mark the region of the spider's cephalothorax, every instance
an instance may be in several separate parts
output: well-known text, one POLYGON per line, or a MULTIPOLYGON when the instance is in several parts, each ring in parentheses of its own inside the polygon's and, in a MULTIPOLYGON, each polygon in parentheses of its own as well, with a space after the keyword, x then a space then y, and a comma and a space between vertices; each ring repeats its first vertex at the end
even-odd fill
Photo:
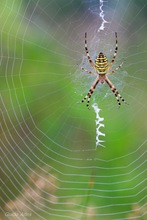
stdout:
POLYGON ((105 74, 107 69, 108 69, 108 61, 106 56, 105 56, 101 51, 97 57, 96 56, 95 63, 95 67, 98 72, 98 74, 105 74))
POLYGON ((117 67, 113 70, 109 72, 107 72, 112 66, 116 57, 117 51, 118 49, 117 34, 115 31, 116 43, 116 45, 113 57, 109 65, 108 66, 108 61, 106 56, 101 52, 98 55, 95 60, 95 65, 93 62, 90 57, 88 50, 87 43, 87 33, 85 33, 85 48, 86 54, 90 64, 96 72, 97 73, 89 71, 82 67, 81 69, 90 74, 94 74, 96 77, 95 81, 94 82, 86 96, 82 99, 82 103, 83 102, 87 99, 87 107, 89 110, 89 105, 90 99, 96 87, 99 82, 102 84, 105 82, 108 84, 111 90, 114 94, 116 98, 119 108, 121 104, 120 102, 120 98, 125 104, 126 102, 116 89, 115 87, 107 77, 108 74, 111 74, 115 72, 120 68, 122 67, 123 63, 123 62, 117 67))

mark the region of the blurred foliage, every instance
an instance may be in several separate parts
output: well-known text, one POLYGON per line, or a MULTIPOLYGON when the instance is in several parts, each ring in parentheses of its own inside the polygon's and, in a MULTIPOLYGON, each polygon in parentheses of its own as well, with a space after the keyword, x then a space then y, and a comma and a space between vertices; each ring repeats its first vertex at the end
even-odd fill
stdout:
MULTIPOLYGON (((36 169, 34 164, 39 164, 40 168, 45 164, 55 164, 53 158, 60 159, 52 151, 52 149, 60 154, 62 149, 53 141, 55 140, 70 149, 78 149, 78 144, 82 140, 84 146, 94 142, 95 138, 95 115, 92 111, 90 112, 82 105, 78 106, 76 102, 81 99, 80 94, 74 94, 75 90, 70 73, 74 74, 72 67, 72 60, 68 54, 62 56, 65 52, 60 44, 60 36, 51 38, 52 28, 45 32, 48 27, 48 22, 45 18, 39 21, 41 25, 44 19, 47 22, 41 27, 46 35, 43 40, 42 32, 36 28, 33 22, 28 25, 28 18, 31 14, 37 1, 24 1, 23 4, 19 1, 7 1, 7 7, 5 7, 5 0, 1 0, 1 18, 0 22, 1 36, 1 65, 0 69, 1 85, 1 92, 7 111, 2 104, 3 113, 5 117, 6 121, 1 117, 2 124, 5 130, 1 132, 0 136, 4 143, 10 153, 6 157, 14 156, 15 160, 3 168, 2 178, 7 180, 7 184, 3 188, 3 201, 10 205, 8 198, 14 199, 18 202, 16 196, 19 196, 20 189, 25 194, 28 189, 25 183, 30 181, 29 176, 34 174, 29 172, 29 168, 36 169), (20 165, 16 169, 22 176, 16 175, 17 181, 13 176, 10 182, 7 178, 6 173, 14 172, 12 165, 20 165), (8 144, 5 138, 4 133, 9 137, 9 134, 5 122, 7 124, 15 142, 8 144), (38 131, 37 127, 47 135, 51 140, 48 139, 38 131), (28 140, 26 134, 34 141, 34 145, 28 140), (40 139, 48 148, 41 146, 40 147, 40 139), (38 140, 35 139, 30 131, 37 135, 38 140), (29 2, 29 6, 24 14, 24 11, 29 2), (29 152, 29 159, 25 153, 24 152, 29 152), (11 189, 12 193, 8 191, 7 187, 11 189), (15 189, 15 185, 18 185, 18 190, 15 189), (21 127, 26 131, 25 135, 21 127), (16 158, 16 152, 20 155, 16 158), (19 136, 14 129, 15 126, 19 136), (31 122, 35 120, 35 125, 31 122), (21 150, 17 147, 21 145, 21 150), (38 158, 42 159, 41 163, 38 158), (27 146, 24 143, 26 140, 27 146), (48 155, 51 157, 44 157, 48 155), (9 118, 11 118, 11 124, 9 118)), ((105 140, 107 146, 107 150, 99 149, 99 155, 103 160, 118 157, 133 151, 137 142, 139 146, 146 135, 146 127, 144 119, 145 113, 145 108, 141 108, 140 117, 131 116, 131 110, 118 111, 114 104, 109 111, 109 103, 113 102, 114 97, 109 97, 109 101, 105 99, 101 105, 103 115, 105 115, 105 126, 104 130, 107 135, 105 140)), ((41 5, 48 5, 48 11, 53 17, 54 21, 67 16, 74 11, 81 1, 72 1, 72 5, 66 1, 52 1, 49 5, 47 0, 42 0, 41 5), (58 8, 63 8, 55 19, 54 15, 58 8)), ((124 158, 111 162, 105 165, 106 168, 113 167, 118 167, 122 164, 129 164, 128 158, 124 158)), ((76 161, 70 161, 71 157, 77 156, 77 153, 65 152, 66 159, 62 162, 77 166, 76 161)), ((57 169, 62 170, 66 173, 75 173, 73 168, 61 166, 57 169)), ((134 81, 134 88, 126 88, 126 93, 136 96, 140 96, 134 91, 135 83, 134 81)), ((97 156, 92 153, 86 152, 82 152, 79 156, 84 158, 97 156)), ((127 72, 130 74, 135 71, 135 66, 128 66, 127 72)), ((137 55, 139 51, 146 50, 146 45, 139 44, 137 55)), ((130 63, 134 63, 139 59, 138 55, 134 61, 129 54, 130 63)), ((113 175, 112 170, 106 169, 105 175, 113 175)), ((128 179, 128 175, 120 177, 119 181, 124 181, 128 179)), ((142 104, 146 97, 141 93, 140 101, 142 104)), ((83 161, 77 165, 82 169, 78 172, 82 174, 83 161)), ((125 187, 131 188, 134 183, 128 183, 125 187)), ((130 54, 135 53, 135 49, 130 47, 130 54)), ((68 187, 65 183, 61 183, 60 188, 68 187)), ((94 172, 99 175, 104 171, 100 170, 94 172)), ((105 204, 104 198, 100 198, 100 203, 105 204)), ((140 87, 144 86, 144 82, 138 82, 140 87)), ((86 174, 88 175, 92 172, 87 168, 86 174)), ((122 106, 123 110, 131 107, 129 106, 122 106)), ((137 170, 132 174, 137 176, 139 171, 137 170)), ((119 185, 118 188, 124 188, 125 184, 119 185)), ((58 179, 66 178, 59 174, 58 179)), ((81 176, 82 181, 88 182, 87 178, 83 179, 81 176)), ((101 167, 101 160, 96 165, 101 167)), ((134 41, 140 42, 140 37, 134 41)), ((127 81, 128 85, 131 83, 131 79, 127 81)), ((133 206, 132 211, 134 216, 135 211, 133 206)), ((82 13, 84 6, 82 6, 80 13, 82 13)), ((137 159, 135 155, 131 161, 137 159)), ((143 37, 147 33, 145 29, 143 37)), ((88 166, 92 162, 86 162, 88 166)), ((97 204, 96 198, 93 203, 97 204)), ((47 187, 45 183, 43 190, 47 187)), ((72 194, 77 193, 76 189, 72 194)), ((137 5, 139 1, 134 1, 137 5)), ((98 182, 99 178, 94 181, 98 182)), ((6 148, 4 150, 7 155, 6 148)), ((87 183, 83 187, 87 187, 87 183)), ((50 175, 46 178, 51 178, 50 175)), ((117 203, 120 203, 118 198, 117 203)))

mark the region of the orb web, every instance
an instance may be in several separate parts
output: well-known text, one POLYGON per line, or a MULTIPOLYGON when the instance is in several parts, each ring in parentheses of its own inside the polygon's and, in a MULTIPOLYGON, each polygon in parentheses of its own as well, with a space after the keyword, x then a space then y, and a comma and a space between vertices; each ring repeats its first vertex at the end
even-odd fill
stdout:
POLYGON ((0 49, 1 53, 0 62, 0 121, 1 165, 2 169, 1 174, 1 203, 2 211, 0 215, 2 219, 110 219, 145 219, 146 215, 146 148, 147 144, 146 135, 146 96, 147 68, 146 64, 147 52, 146 29, 147 25, 146 18, 147 1, 121 0, 111 1, 83 0, 73 1, 21 0, 0 0, 0 49), (108 76, 129 105, 122 105, 119 111, 114 95, 106 84, 98 85, 90 100, 90 111, 86 108, 85 103, 78 104, 87 93, 95 79, 95 76, 83 72, 80 67, 93 71, 87 59, 84 47, 84 35, 87 31, 88 49, 93 62, 100 51, 104 52, 110 62, 113 56, 115 47, 115 32, 118 32, 118 53, 113 66, 114 69, 124 60, 124 66, 113 74, 108 76), (97 112, 93 111, 97 107, 97 112))

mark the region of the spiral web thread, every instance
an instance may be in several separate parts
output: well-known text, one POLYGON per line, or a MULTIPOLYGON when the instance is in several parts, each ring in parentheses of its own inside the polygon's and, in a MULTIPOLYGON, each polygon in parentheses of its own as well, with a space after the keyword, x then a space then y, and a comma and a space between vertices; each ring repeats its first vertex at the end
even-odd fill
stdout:
MULTIPOLYGON (((70 38, 73 33, 80 33, 83 39, 85 28, 81 29, 84 20, 90 37, 91 23, 88 27, 87 17, 90 21, 90 15, 84 14, 80 21, 81 34, 78 26, 68 17, 64 32, 67 39, 66 44, 56 38, 56 32, 63 30, 59 23, 55 26, 56 17, 46 13, 47 5, 50 9, 52 4, 58 1, 45 1, 44 9, 41 6, 42 0, 35 1, 29 0, 23 11, 17 10, 25 1, 17 1, 21 5, 15 9, 11 0, 6 1, 1 0, 1 9, 8 9, 8 15, 1 18, 1 34, 1 62, 2 86, 1 109, 1 128, 3 135, 0 139, 3 153, 2 159, 3 179, 2 184, 3 202, 2 215, 0 219, 50 219, 54 220, 67 219, 81 220, 82 215, 82 220, 109 219, 127 220, 132 219, 145 220, 146 211, 146 174, 146 149, 147 143, 145 129, 145 114, 146 110, 145 101, 145 84, 146 70, 145 66, 147 54, 145 32, 146 19, 141 21, 142 14, 146 12, 146 4, 140 2, 140 7, 135 7, 136 10, 130 20, 125 20, 135 1, 126 1, 126 8, 122 7, 123 1, 114 1, 115 9, 109 8, 111 15, 108 26, 108 31, 104 21, 105 32, 100 29, 99 33, 104 36, 103 50, 107 51, 107 42, 106 37, 116 30, 121 31, 120 38, 126 35, 126 40, 120 40, 120 48, 128 48, 125 55, 127 61, 125 67, 128 73, 128 83, 122 91, 129 100, 129 107, 121 109, 116 116, 111 108, 117 103, 108 101, 109 107, 112 111, 112 118, 108 117, 108 122, 112 128, 108 135, 113 139, 105 143, 111 146, 104 149, 98 149, 95 156, 90 148, 89 152, 83 151, 95 142, 95 127, 89 127, 92 113, 96 115, 96 143, 102 146, 102 139, 105 135, 100 131, 103 126, 99 102, 93 104, 93 108, 90 112, 86 110, 90 118, 86 118, 80 105, 73 108, 77 100, 70 89, 66 94, 63 92, 66 86, 71 87, 69 74, 61 76, 59 69, 55 69, 54 63, 60 67, 61 60, 50 60, 48 54, 64 55, 64 51, 60 54, 57 48, 43 43, 50 37, 56 40, 56 44, 71 49, 73 44, 72 54, 80 50, 83 45, 79 39, 76 41, 70 38), (43 38, 34 43, 26 34, 33 25, 40 31, 43 38), (48 20, 53 21, 55 32, 51 33, 49 26, 45 31, 38 21, 41 16, 47 15, 48 20), (52 110, 54 106, 59 106, 57 100, 63 101, 69 96, 73 97, 73 107, 69 112, 69 101, 63 110, 64 103, 60 103, 61 108, 52 110), (29 45, 34 45, 34 54, 39 50, 39 56, 29 57, 30 53, 24 53, 29 45), (19 26, 14 27, 16 16, 19 16, 19 26), (51 133, 56 124, 56 119, 59 123, 57 130, 51 133), (73 31, 69 34, 68 28, 74 23, 73 31), (56 97, 52 103, 48 96, 53 97, 53 91, 56 97), (84 128, 79 126, 79 119, 83 120, 84 128), (47 64, 46 68, 38 70, 39 66, 43 67, 42 63, 47 64), (46 57, 40 58, 45 51, 49 52, 46 57), (48 122, 46 127, 40 126, 43 121, 48 122), (45 76, 56 76, 51 81, 45 76), (23 27, 22 33, 19 37, 19 28, 23 27), (125 129, 124 135, 116 136, 125 129), (119 13, 119 19, 115 22, 117 13, 119 13), (14 18, 10 15, 14 8, 14 18), (39 76, 46 77, 41 82, 39 76), (23 72, 22 64, 27 67, 23 72), (33 95, 27 98, 27 92, 33 95), (20 18, 26 20, 24 25, 20 18), (30 14, 26 14, 27 6, 30 14), (10 23, 9 29, 4 27, 10 23), (16 40, 20 40, 20 48, 16 40), (43 9, 39 14, 37 9, 43 9), (35 105, 35 111, 30 107, 35 105), (118 138, 120 146, 116 145, 118 138), (46 103, 42 104, 45 96, 46 103), (10 40, 14 36, 14 43, 10 40), (116 128, 114 122, 119 123, 116 128), (76 114, 81 111, 80 117, 76 114), (75 151, 77 145, 79 152, 75 151), (123 31, 119 28, 125 27, 123 31), (27 109, 26 114, 23 108, 27 109), (76 141, 77 135, 80 138, 76 141), (26 81, 27 73, 29 77, 26 81), (52 90, 52 85, 56 87, 52 90), (124 116, 126 120, 123 124, 124 116), (16 30, 14 34, 12 29, 16 30), (54 112, 56 117, 52 116, 54 112)), ((97 15, 106 15, 103 9, 105 1, 92 0, 88 1, 82 0, 82 5, 88 2, 96 11, 97 15), (101 6, 96 7, 100 2, 101 6)), ((63 2, 57 11, 61 12, 67 6, 77 1, 69 1, 66 6, 63 2)), ((115 78, 118 86, 121 75, 116 74, 115 78)), ((94 30, 99 31, 97 20, 96 16, 96 26, 94 30)), ((66 65, 70 69, 69 63, 64 62, 64 68, 66 65)), ((77 62, 71 56, 72 62, 77 62)), ((77 11, 82 8, 79 4, 77 11)), ((107 119, 105 114, 105 123, 107 119)), ((92 117, 92 125, 94 121, 92 117)))

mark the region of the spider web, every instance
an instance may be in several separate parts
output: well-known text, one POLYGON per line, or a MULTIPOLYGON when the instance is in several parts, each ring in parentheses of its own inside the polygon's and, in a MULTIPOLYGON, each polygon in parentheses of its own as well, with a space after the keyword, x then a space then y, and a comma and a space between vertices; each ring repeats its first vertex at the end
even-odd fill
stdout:
POLYGON ((146 219, 146 152, 147 141, 146 137, 147 125, 146 116, 147 108, 146 97, 147 67, 146 63, 147 57, 147 21, 146 16, 147 4, 145 0, 104 1, 100 0, 69 0, 27 0, 0 0, 0 46, 1 50, 0 69, 0 89, 1 93, 0 100, 1 112, 0 119, 1 131, 0 135, 1 151, 1 196, 1 219, 99 219, 146 219), (119 110, 115 97, 106 84, 97 86, 90 103, 90 112, 84 104, 78 104, 87 93, 95 79, 95 75, 90 75, 82 71, 80 67, 93 71, 85 55, 84 42, 84 35, 87 31, 89 53, 93 61, 100 51, 104 52, 110 62, 113 56, 115 47, 115 30, 118 34, 118 53, 113 68, 114 69, 124 60, 124 66, 113 74, 108 76, 129 105, 122 104, 119 110))

